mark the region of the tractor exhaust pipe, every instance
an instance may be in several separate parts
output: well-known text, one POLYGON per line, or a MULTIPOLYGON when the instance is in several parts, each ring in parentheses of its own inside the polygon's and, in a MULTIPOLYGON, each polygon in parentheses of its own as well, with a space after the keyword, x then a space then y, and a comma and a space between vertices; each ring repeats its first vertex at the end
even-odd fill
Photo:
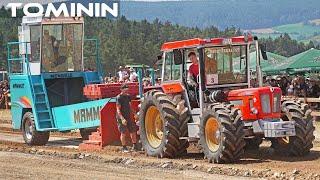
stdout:
POLYGON ((263 82, 262 73, 260 59, 260 50, 258 41, 258 37, 254 36, 255 43, 255 47, 257 52, 256 53, 256 72, 257 78, 259 85, 259 87, 262 87, 263 86, 263 82))

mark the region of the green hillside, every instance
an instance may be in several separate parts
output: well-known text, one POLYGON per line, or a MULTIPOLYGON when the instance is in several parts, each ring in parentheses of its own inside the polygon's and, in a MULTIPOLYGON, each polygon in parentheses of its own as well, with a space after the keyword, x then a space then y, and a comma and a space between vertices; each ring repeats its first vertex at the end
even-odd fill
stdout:
POLYGON ((254 34, 260 37, 265 38, 271 37, 274 38, 278 37, 283 34, 286 33, 290 35, 290 37, 294 39, 305 43, 309 43, 310 40, 319 45, 320 41, 320 24, 311 22, 319 22, 316 20, 312 20, 314 21, 310 21, 303 23, 290 24, 278 26, 266 29, 260 29, 252 30, 253 34, 254 34))
POLYGON ((226 1, 220 0, 183 0, 179 1, 164 1, 158 2, 130 1, 122 1, 120 13, 131 20, 143 20, 145 19, 152 22, 153 20, 158 19, 163 22, 168 21, 172 23, 190 27, 194 27, 203 28, 213 26, 220 28, 224 28, 232 26, 238 27, 242 29, 252 29, 277 26, 285 24, 290 24, 307 21, 311 19, 315 19, 319 18, 320 10, 319 8, 320 4, 320 0, 238 0, 230 0, 226 1))

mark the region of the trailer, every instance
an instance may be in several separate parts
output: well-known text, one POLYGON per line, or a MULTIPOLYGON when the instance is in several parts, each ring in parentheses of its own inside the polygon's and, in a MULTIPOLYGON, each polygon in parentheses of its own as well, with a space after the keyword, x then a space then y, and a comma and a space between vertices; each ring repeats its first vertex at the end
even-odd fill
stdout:
POLYGON ((22 131, 25 142, 30 145, 44 145, 48 142, 49 136, 51 131, 68 132, 72 130, 79 129, 83 138, 87 139, 91 132, 96 130, 100 125, 100 110, 108 103, 114 103, 115 99, 111 97, 100 99, 90 99, 83 95, 83 88, 91 84, 102 84, 103 74, 98 51, 100 42, 96 39, 86 39, 84 36, 84 21, 82 17, 72 18, 64 18, 23 17, 21 25, 19 28, 19 40, 16 42, 10 42, 7 44, 8 64, 8 72, 10 81, 12 122, 13 129, 22 131), (86 51, 83 47, 88 47, 87 43, 92 45, 86 51))

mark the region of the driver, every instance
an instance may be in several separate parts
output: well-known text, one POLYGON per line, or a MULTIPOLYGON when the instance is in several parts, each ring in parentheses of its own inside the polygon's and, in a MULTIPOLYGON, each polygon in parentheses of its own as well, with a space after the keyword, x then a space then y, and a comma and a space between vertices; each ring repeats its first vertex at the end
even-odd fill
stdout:
POLYGON ((54 64, 53 62, 55 62, 59 56, 59 51, 58 53, 59 47, 58 43, 55 37, 49 34, 49 30, 44 30, 43 43, 43 51, 44 49, 43 58, 43 62, 44 68, 48 71, 52 70, 53 67, 51 67, 55 65, 54 64))
POLYGON ((188 76, 188 83, 192 86, 197 86, 197 85, 196 81, 199 74, 199 66, 197 57, 195 52, 190 52, 188 55, 188 57, 192 63, 193 64, 189 67, 188 76))

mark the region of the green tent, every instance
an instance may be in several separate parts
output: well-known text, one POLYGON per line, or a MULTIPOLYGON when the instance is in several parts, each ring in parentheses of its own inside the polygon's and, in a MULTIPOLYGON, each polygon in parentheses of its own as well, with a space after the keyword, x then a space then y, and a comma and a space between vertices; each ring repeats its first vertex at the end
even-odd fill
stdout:
MULTIPOLYGON (((262 71, 264 71, 264 69, 269 69, 267 68, 273 69, 271 68, 278 64, 287 60, 287 58, 283 56, 269 52, 267 52, 268 60, 265 60, 261 57, 260 56, 261 62, 260 60, 261 64, 262 71)), ((251 71, 254 72, 256 71, 256 52, 251 52, 250 55, 250 59, 249 66, 251 71)), ((240 64, 239 57, 235 58, 234 57, 233 65, 234 69, 236 72, 239 71, 240 67, 240 64)), ((244 64, 241 66, 244 67, 244 64)))
POLYGON ((278 64, 273 67, 269 67, 264 70, 267 74, 278 74, 287 73, 292 74, 304 72, 309 72, 320 71, 320 50, 319 50, 312 48, 311 49, 291 57, 287 59, 287 61, 278 64))

